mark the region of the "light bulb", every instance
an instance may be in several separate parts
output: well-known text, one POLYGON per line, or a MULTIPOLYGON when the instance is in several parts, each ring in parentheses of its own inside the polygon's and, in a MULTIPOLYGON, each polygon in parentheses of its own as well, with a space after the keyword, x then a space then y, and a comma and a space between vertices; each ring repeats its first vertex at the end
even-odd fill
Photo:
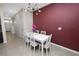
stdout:
POLYGON ((41 10, 38 10, 38 12, 41 12, 41 10))
POLYGON ((58 30, 62 30, 62 27, 58 27, 58 30))
POLYGON ((38 13, 35 14, 38 15, 38 13))

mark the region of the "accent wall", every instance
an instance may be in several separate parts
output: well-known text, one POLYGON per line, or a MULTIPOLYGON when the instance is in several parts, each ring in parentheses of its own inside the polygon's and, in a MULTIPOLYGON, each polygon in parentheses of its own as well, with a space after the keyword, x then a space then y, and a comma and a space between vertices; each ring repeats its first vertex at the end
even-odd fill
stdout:
POLYGON ((79 4, 77 3, 53 3, 40 9, 41 11, 42 12, 35 11, 33 14, 33 22, 37 27, 37 29, 41 31, 42 30, 44 30, 48 33, 46 34, 51 34, 52 33, 53 34, 52 41, 52 42, 60 45, 74 50, 79 51, 79 4))

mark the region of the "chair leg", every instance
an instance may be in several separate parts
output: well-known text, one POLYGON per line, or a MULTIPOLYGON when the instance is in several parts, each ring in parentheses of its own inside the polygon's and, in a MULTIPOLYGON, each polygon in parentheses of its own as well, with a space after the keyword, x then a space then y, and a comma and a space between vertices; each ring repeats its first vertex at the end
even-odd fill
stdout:
POLYGON ((47 54, 47 48, 46 50, 46 56, 47 54))
POLYGON ((39 47, 39 52, 40 50, 40 45, 39 47))
POLYGON ((35 54, 35 46, 34 48, 34 56, 35 54))
POLYGON ((50 57, 51 55, 51 47, 49 48, 50 50, 50 57))
POLYGON ((26 45, 27 47, 27 43, 26 41, 26 45))
MULTIPOLYGON (((32 49, 31 51, 31 56, 34 55, 32 49)), ((31 44, 30 47, 32 48, 31 44)))
POLYGON ((51 51, 52 46, 50 46, 49 50, 50 48, 50 56, 52 56, 51 51))
POLYGON ((29 43, 26 43, 27 49, 29 47, 29 43))

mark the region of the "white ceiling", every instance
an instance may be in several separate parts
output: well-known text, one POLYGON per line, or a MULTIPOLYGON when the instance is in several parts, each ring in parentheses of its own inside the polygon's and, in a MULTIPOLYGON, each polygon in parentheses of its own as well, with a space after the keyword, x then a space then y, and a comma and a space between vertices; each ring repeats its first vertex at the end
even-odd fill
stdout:
MULTIPOLYGON (((21 8, 24 8, 28 5, 24 3, 0 3, 0 6, 4 7, 3 8, 4 13, 5 17, 11 17, 17 13, 21 8)), ((38 3, 38 6, 41 8, 51 3, 38 3)))

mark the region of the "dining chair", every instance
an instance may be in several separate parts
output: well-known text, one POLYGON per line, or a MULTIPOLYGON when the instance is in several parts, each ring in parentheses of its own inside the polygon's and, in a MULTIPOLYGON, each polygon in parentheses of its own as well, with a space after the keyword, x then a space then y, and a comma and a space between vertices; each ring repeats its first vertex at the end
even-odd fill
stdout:
POLYGON ((27 39, 28 40, 25 32, 23 35, 24 37, 23 38, 26 44, 28 44, 28 43, 27 39))
POLYGON ((46 34, 46 31, 41 31, 40 34, 46 34))
POLYGON ((29 45, 30 41, 30 36, 29 38, 26 34, 24 37, 24 38, 27 45, 29 45))
POLYGON ((37 41, 36 43, 34 38, 33 35, 31 35, 30 38, 30 47, 31 45, 34 49, 34 54, 35 52, 35 47, 39 45, 38 44, 37 41))
POLYGON ((31 32, 28 36, 27 34, 28 32, 24 34, 24 39, 26 44, 29 45, 30 45, 30 38, 31 32))
POLYGON ((37 33, 39 33, 39 30, 34 31, 37 33))
MULTIPOLYGON (((47 53, 48 47, 50 50, 50 54, 51 52, 51 42, 52 34, 50 34, 47 40, 43 46, 46 50, 46 55, 47 53)), ((40 48, 40 47, 43 45, 39 44, 39 50, 40 48)))

